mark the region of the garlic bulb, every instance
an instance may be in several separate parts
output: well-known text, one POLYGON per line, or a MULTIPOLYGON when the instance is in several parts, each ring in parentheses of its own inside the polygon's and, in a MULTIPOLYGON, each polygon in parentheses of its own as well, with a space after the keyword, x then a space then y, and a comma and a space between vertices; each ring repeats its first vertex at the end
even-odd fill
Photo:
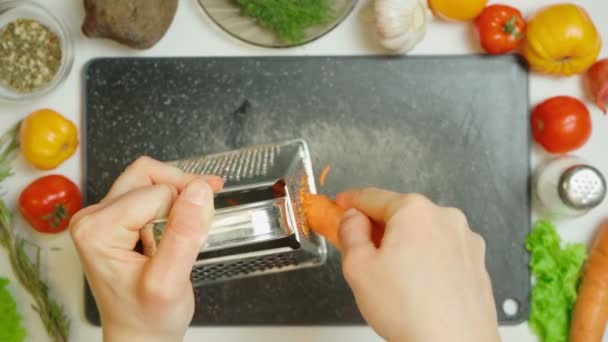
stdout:
POLYGON ((430 12, 427 4, 427 0, 375 0, 374 6, 376 30, 376 33, 381 44, 386 48, 395 52, 402 53, 407 53, 417 45, 423 38, 426 32, 430 16, 430 12))

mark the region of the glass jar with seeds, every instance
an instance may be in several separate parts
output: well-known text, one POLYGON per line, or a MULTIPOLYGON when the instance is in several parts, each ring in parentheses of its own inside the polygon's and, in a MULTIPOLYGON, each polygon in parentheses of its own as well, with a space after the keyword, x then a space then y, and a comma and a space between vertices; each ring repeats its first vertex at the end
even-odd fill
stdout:
POLYGON ((41 96, 51 91, 66 78, 71 68, 73 59, 73 50, 71 37, 67 28, 63 23, 46 9, 35 2, 24 0, 0 1, 0 99, 9 100, 21 100, 41 96))

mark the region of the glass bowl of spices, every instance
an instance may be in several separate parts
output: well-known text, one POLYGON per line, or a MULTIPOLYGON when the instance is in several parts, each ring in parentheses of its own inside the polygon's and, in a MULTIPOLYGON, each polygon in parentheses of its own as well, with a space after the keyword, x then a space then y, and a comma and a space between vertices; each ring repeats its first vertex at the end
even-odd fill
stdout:
POLYGON ((228 33, 246 42, 259 46, 276 48, 298 46, 312 41, 326 34, 342 22, 354 8, 357 0, 273 0, 269 1, 249 0, 198 0, 201 6, 212 20, 228 33))
POLYGON ((73 62, 73 43, 68 29, 65 24, 46 9, 37 3, 26 0, 0 1, 0 99, 9 100, 23 100, 41 96, 47 94, 61 83, 69 73, 73 62))

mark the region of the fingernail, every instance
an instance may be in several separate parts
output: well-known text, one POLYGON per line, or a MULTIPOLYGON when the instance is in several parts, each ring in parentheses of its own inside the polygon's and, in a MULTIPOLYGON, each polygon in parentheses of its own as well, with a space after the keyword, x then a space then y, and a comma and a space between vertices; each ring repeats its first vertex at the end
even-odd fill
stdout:
POLYGON ((343 220, 344 219, 349 219, 353 218, 359 214, 359 211, 354 208, 350 208, 345 212, 343 220))
POLYGON ((207 191, 208 186, 203 182, 195 180, 189 183, 186 187, 183 193, 184 199, 198 206, 202 206, 205 202, 208 196, 208 189, 207 191))

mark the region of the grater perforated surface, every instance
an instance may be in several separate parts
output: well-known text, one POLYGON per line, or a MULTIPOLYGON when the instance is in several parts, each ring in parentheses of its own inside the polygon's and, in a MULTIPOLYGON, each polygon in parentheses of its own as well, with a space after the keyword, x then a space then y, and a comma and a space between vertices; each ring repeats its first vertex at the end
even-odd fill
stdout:
POLYGON ((196 158, 175 162, 176 165, 185 171, 190 173, 211 174, 221 176, 227 181, 239 181, 256 177, 266 176, 270 168, 274 167, 275 163, 275 159, 281 150, 280 145, 261 145, 234 151, 211 155, 200 158, 196 158))
POLYGON ((310 259, 310 257, 300 251, 287 252, 254 257, 216 263, 194 268, 192 272, 191 277, 193 284, 207 284, 225 281, 246 276, 252 276, 265 273, 271 271, 284 271, 300 267, 304 263, 310 263, 316 261, 310 259))

